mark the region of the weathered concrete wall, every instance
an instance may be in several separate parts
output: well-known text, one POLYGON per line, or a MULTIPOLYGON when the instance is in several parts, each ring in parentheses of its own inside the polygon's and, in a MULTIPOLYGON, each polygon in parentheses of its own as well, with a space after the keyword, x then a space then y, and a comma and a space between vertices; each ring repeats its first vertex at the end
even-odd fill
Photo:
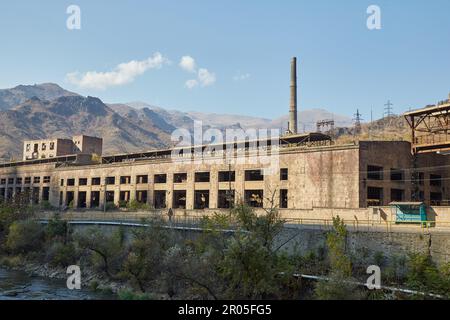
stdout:
MULTIPOLYGON (((374 263, 374 256, 381 252, 388 259, 394 257, 406 257, 411 253, 431 254, 433 261, 439 265, 450 262, 450 232, 446 233, 433 233, 429 234, 411 233, 364 232, 357 232, 349 230, 347 240, 347 247, 351 255, 357 257, 358 261, 369 265, 374 263)), ((285 227, 283 231, 279 234, 275 242, 275 248, 279 247, 289 253, 293 253, 305 255, 311 252, 317 252, 326 248, 326 239, 328 230, 324 227, 298 226, 293 227, 285 227)), ((168 229, 168 232, 174 232, 178 236, 180 240, 193 239, 197 238, 200 234, 201 230, 168 229)), ((120 226, 100 225, 101 230, 110 234, 120 226)), ((74 230, 79 232, 90 229, 94 225, 73 225, 74 230)), ((126 231, 127 236, 126 239, 131 240, 131 227, 123 227, 126 231)))
MULTIPOLYGON (((374 255, 379 252, 383 253, 386 258, 393 257, 405 257, 410 253, 421 253, 425 254, 429 253, 437 264, 441 264, 450 262, 450 233, 434 233, 430 234, 410 233, 365 232, 359 232, 349 231, 347 239, 347 247, 350 253, 362 261, 368 264, 374 263, 374 255)), ((312 251, 317 253, 322 248, 326 248, 326 236, 328 231, 324 230, 305 227, 301 228, 292 227, 286 228, 277 241, 278 244, 282 244, 292 238, 283 248, 289 252, 297 252, 301 254, 306 254, 312 251)))

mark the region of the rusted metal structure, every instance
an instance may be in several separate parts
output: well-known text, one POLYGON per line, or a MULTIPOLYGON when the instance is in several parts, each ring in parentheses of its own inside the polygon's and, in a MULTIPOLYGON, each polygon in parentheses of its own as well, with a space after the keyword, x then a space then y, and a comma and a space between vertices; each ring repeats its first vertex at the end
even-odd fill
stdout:
POLYGON ((431 153, 435 152, 444 153, 450 152, 450 94, 449 99, 440 102, 436 105, 427 106, 425 108, 405 113, 404 116, 411 129, 412 147, 412 154, 427 153, 431 153))
POLYGON ((320 120, 316 122, 316 131, 319 132, 332 132, 334 131, 335 121, 331 119, 326 119, 324 120, 320 120))

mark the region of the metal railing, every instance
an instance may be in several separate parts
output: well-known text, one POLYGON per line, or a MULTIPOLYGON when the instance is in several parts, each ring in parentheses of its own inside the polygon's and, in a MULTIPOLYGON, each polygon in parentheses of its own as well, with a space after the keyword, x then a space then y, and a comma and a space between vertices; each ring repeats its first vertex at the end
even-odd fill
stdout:
MULTIPOLYGON (((178 227, 200 227, 205 220, 205 216, 195 215, 175 215, 171 217, 162 211, 159 213, 139 212, 135 213, 116 211, 118 212, 63 212, 59 213, 59 217, 64 220, 71 221, 100 222, 136 223, 148 221, 156 218, 171 226, 178 227)), ((425 233, 433 231, 450 231, 450 221, 434 221, 404 222, 377 220, 343 220, 348 230, 364 232, 421 232, 425 233)), ((298 228, 305 227, 309 229, 313 229, 326 231, 333 229, 333 219, 327 219, 282 218, 286 227, 298 228)), ((39 213, 37 218, 41 220, 49 220, 54 217, 55 212, 39 213)), ((230 217, 228 228, 235 229, 237 225, 236 221, 230 217)))

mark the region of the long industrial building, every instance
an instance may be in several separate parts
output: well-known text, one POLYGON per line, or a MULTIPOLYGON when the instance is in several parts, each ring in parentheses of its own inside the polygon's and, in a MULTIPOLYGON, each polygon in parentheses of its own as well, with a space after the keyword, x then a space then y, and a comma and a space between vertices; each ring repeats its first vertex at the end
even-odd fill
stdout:
POLYGON ((107 156, 101 156, 102 142, 99 138, 79 136, 70 141, 54 140, 25 141, 23 161, 0 164, 0 199, 8 201, 23 193, 34 203, 47 202, 55 207, 96 208, 102 209, 109 203, 122 206, 133 199, 156 209, 168 208, 192 210, 229 208, 240 200, 254 207, 267 207, 274 206, 284 209, 299 210, 315 208, 365 208, 373 206, 384 206, 395 201, 423 201, 429 205, 447 205, 450 198, 450 156, 434 152, 416 153, 411 143, 404 141, 361 141, 346 145, 335 145, 329 136, 321 133, 297 134, 296 60, 292 61, 290 120, 287 133, 277 139, 276 170, 267 171, 269 164, 260 163, 261 144, 267 147, 263 150, 276 150, 269 141, 261 139, 254 143, 223 143, 223 150, 231 150, 233 162, 226 158, 223 152, 208 153, 208 161, 196 161, 196 154, 204 152, 209 146, 195 146, 178 150, 178 157, 173 156, 175 148, 138 153, 107 156))

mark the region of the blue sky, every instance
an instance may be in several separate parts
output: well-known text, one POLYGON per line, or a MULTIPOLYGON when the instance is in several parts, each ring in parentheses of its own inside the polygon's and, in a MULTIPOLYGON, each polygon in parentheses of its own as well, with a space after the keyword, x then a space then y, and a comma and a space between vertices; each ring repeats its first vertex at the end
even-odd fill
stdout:
POLYGON ((289 72, 291 56, 297 56, 299 60, 299 108, 325 108, 333 112, 352 116, 358 107, 367 121, 372 107, 375 119, 382 115, 384 104, 390 98, 397 113, 444 99, 450 90, 450 0, 421 1, 391 0, 300 1, 224 0, 92 1, 26 1, 16 0, 0 2, 0 89, 22 84, 54 82, 68 89, 86 95, 98 96, 106 102, 144 101, 167 108, 208 112, 241 114, 275 118, 287 113, 289 102, 289 72), (149 67, 141 74, 133 76, 124 83, 99 89, 79 82, 87 72, 112 72, 119 64, 133 61, 144 61, 160 52, 163 60, 157 68, 149 67), (367 6, 375 4, 381 8, 382 30, 368 30, 366 26, 367 6), (66 9, 71 3, 81 7, 81 30, 68 30, 66 9), (195 59, 195 68, 189 72, 178 66, 182 56, 189 56, 195 59), (206 78, 201 80, 198 74, 200 69, 207 70, 206 78), (196 87, 188 88, 185 83, 195 79, 196 87), (67 74, 78 72, 75 80, 69 81, 67 74))

